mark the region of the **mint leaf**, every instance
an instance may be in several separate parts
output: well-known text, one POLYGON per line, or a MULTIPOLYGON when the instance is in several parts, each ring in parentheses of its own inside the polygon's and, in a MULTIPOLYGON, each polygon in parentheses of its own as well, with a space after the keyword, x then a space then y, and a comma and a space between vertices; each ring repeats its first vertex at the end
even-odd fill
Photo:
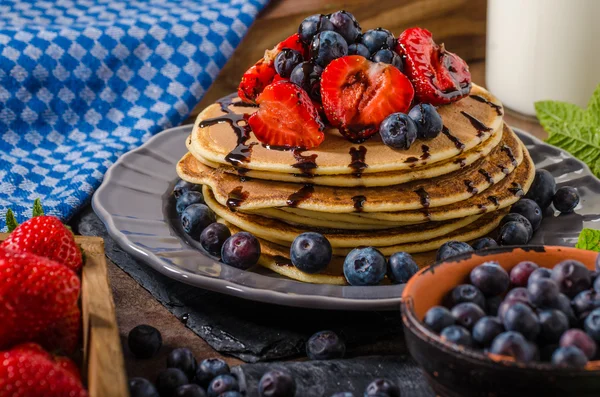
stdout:
POLYGON ((44 214, 43 208, 41 204, 41 202, 39 198, 36 198, 34 201, 32 215, 32 217, 41 216, 45 215, 44 214))
POLYGON ((9 208, 6 213, 6 225, 9 233, 11 232, 18 227, 18 224, 14 215, 13 211, 9 208))
POLYGON ((576 245, 576 248, 584 249, 593 251, 600 252, 600 230, 596 230, 584 228, 578 237, 578 241, 576 245))

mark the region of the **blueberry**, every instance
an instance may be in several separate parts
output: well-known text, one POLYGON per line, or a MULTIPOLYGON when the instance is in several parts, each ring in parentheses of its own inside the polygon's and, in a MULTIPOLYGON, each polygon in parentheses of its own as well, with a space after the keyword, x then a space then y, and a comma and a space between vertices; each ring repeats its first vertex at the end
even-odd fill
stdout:
POLYGON ((527 303, 531 303, 529 297, 527 288, 521 287, 517 287, 510 290, 509 291, 505 296, 505 300, 509 300, 514 299, 527 303))
POLYGON ((379 132, 384 144, 395 149, 407 150, 413 144, 417 137, 417 126, 415 122, 404 113, 393 113, 384 119, 380 126, 379 132))
POLYGON ((587 334, 591 336, 596 342, 600 342, 600 309, 595 309, 591 311, 584 321, 584 328, 587 334))
POLYGON ((137 377, 129 380, 129 389, 130 397, 160 397, 158 392, 154 386, 151 382, 144 378, 137 377))
POLYGON ((600 293, 594 290, 586 290, 581 292, 572 299, 571 305, 578 317, 581 317, 586 314, 597 308, 600 308, 600 293))
POLYGON ((540 339, 546 343, 557 343, 562 335, 569 327, 569 320, 565 314, 558 310, 552 309, 539 311, 540 335, 540 339))
POLYGON ((560 311, 567 316, 568 319, 571 326, 576 325, 577 321, 572 307, 571 302, 567 296, 561 293, 559 296, 556 306, 554 308, 560 311))
POLYGON ((251 234, 247 232, 238 232, 226 240, 221 250, 221 256, 223 263, 244 270, 248 269, 257 263, 261 254, 261 247, 259 241, 251 234))
POLYGON ((341 35, 333 31, 324 31, 319 33, 313 37, 310 47, 310 57, 314 62, 323 67, 327 66, 333 60, 347 55, 348 51, 348 45, 341 35))
POLYGON ((496 262, 486 262, 472 269, 470 276, 471 283, 480 289, 484 295, 489 296, 498 295, 506 291, 509 285, 509 274, 496 262))
POLYGON ((266 372, 260 379, 258 387, 258 394, 262 397, 294 397, 296 393, 296 383, 293 377, 287 371, 276 369, 266 372))
POLYGON ((200 203, 204 205, 204 198, 202 193, 198 191, 190 190, 181 194, 177 200, 176 205, 176 210, 178 214, 182 214, 185 209, 192 204, 200 203))
POLYGON ((378 396, 395 397, 400 397, 400 389, 391 381, 382 377, 371 382, 366 388, 364 393, 364 397, 378 396))
POLYGON ((167 357, 167 368, 177 368, 183 371, 189 379, 193 378, 196 372, 197 368, 197 363, 192 351, 187 348, 176 348, 171 351, 167 357))
POLYGON ((569 297, 572 298, 582 291, 589 289, 591 286, 591 278, 589 270, 581 262, 574 260, 564 260, 556 265, 552 270, 552 279, 558 284, 560 291, 569 297))
POLYGON ((467 329, 459 325, 452 325, 443 329, 440 334, 441 339, 448 342, 466 346, 472 346, 472 340, 471 335, 467 329))
POLYGON ((479 251, 490 248, 498 247, 498 243, 493 238, 489 237, 483 237, 474 241, 471 245, 472 247, 475 251, 479 251))
POLYGON ((437 252, 436 258, 436 262, 444 261, 454 256, 464 253, 470 252, 474 252, 472 247, 466 243, 457 241, 448 241, 440 246, 437 252))
POLYGON ((193 239, 198 240, 201 232, 208 226, 216 221, 216 218, 213 212, 204 204, 197 203, 189 206, 184 210, 180 217, 181 224, 185 232, 193 238, 193 239))
POLYGON ((497 317, 485 316, 478 321, 473 328, 472 333, 472 338, 478 345, 483 347, 487 347, 491 344, 495 337, 504 331, 504 327, 500 320, 497 317))
POLYGON ((544 268, 538 268, 533 271, 530 275, 528 279, 528 284, 533 282, 539 279, 546 278, 551 278, 552 276, 552 272, 550 269, 544 268))
POLYGON ((160 372, 157 378, 156 385, 158 390, 161 397, 174 397, 177 389, 178 388, 183 385, 188 384, 189 381, 187 377, 184 372, 179 369, 175 368, 167 368, 160 372))
POLYGON ((406 283, 414 274, 418 272, 419 268, 414 260, 411 255, 405 252, 396 252, 390 256, 389 261, 388 278, 394 283, 399 284, 406 283))
POLYGON ((510 211, 511 213, 515 213, 523 215, 530 223, 534 232, 539 228, 542 220, 542 211, 539 205, 535 201, 528 199, 523 198, 513 205, 510 211))
POLYGON ((499 296, 494 296, 486 298, 486 310, 487 314, 494 316, 496 316, 498 312, 500 306, 502 302, 502 296, 498 295, 499 296))
POLYGON ((349 284, 355 286, 378 285, 383 279, 386 272, 386 259, 378 250, 371 247, 353 249, 346 257, 344 261, 343 269, 345 277, 349 284))
POLYGON ((396 41, 392 33, 386 29, 380 28, 369 30, 362 35, 361 39, 361 43, 365 45, 369 50, 370 53, 372 54, 380 49, 385 48, 393 49, 395 45, 396 41))
POLYGON ((498 243, 503 246, 516 245, 524 245, 528 243, 529 239, 529 233, 525 226, 518 222, 508 222, 501 227, 498 236, 498 243))
POLYGON ((470 302, 475 304, 484 310, 486 306, 485 298, 482 292, 476 287, 470 284, 461 284, 452 289, 448 295, 447 299, 449 308, 461 303, 466 302, 470 302))
POLYGON ((322 67, 312 62, 305 61, 297 65, 293 70, 290 76, 290 81, 305 90, 313 100, 321 101, 320 92, 320 78, 323 71, 322 67))
POLYGON ((349 43, 354 43, 361 34, 361 28, 354 16, 350 13, 342 10, 333 13, 328 17, 335 30, 338 33, 349 43))
POLYGON ((207 392, 208 397, 219 397, 224 393, 228 391, 239 391, 239 385, 237 379, 233 376, 229 374, 223 374, 216 377, 211 381, 208 387, 207 392))
POLYGON ((504 315, 503 320, 503 324, 506 330, 518 332, 530 340, 534 340, 540 332, 540 326, 539 319, 533 310, 526 304, 518 302, 509 308, 504 315))
POLYGON ((418 137, 421 139, 432 139, 438 136, 443 127, 443 122, 441 117, 434 106, 427 104, 418 104, 409 111, 408 116, 414 120, 417 126, 418 137))
POLYGON ((574 346, 569 346, 567 347, 561 347, 556 349, 552 356, 552 364, 560 367, 571 368, 583 368, 587 365, 588 360, 584 353, 578 348, 574 346))
POLYGON ((202 386, 206 388, 214 378, 220 375, 230 374, 230 369, 227 363, 221 359, 215 358, 210 358, 202 361, 198 366, 196 374, 196 379, 198 383, 202 386))
POLYGON ((330 31, 334 30, 334 26, 331 22, 327 16, 320 14, 316 14, 308 17, 302 21, 299 27, 298 31, 301 41, 306 44, 310 44, 311 41, 316 34, 323 31, 330 31))
POLYGON ((175 199, 177 199, 185 192, 192 190, 198 189, 202 185, 197 185, 183 180, 179 180, 174 187, 172 193, 175 199))
POLYGON ((527 290, 529 299, 534 306, 547 308, 548 307, 555 307, 558 301, 559 289, 557 284, 551 279, 543 278, 538 280, 535 280, 528 284, 527 290))
POLYGON ((471 330, 477 321, 481 318, 485 316, 485 313, 481 307, 471 302, 464 302, 458 304, 451 309, 451 313, 456 319, 457 324, 462 326, 469 330, 471 330))
POLYGON ((285 78, 289 78, 294 68, 303 61, 303 56, 297 51, 287 48, 283 48, 275 58, 274 62, 275 70, 281 77, 285 78))
MULTIPOLYGON (((177 388, 174 395, 176 397, 206 397, 206 394, 203 388, 196 384, 186 384, 188 385, 183 385, 177 388)), ((219 396, 222 397, 223 395, 219 396)))
POLYGON ((241 393, 238 391, 231 390, 229 391, 228 391, 219 395, 219 397, 243 397, 241 393))
POLYGON ((550 172, 544 169, 540 169, 535 171, 535 178, 528 192, 525 196, 525 198, 533 200, 539 205, 542 210, 546 209, 552 202, 556 188, 556 184, 554 178, 550 172))
POLYGON ((596 274, 595 278, 593 273, 597 273, 597 271, 593 271, 595 272, 590 272, 591 279, 593 280, 593 289, 597 291, 600 291, 600 276, 599 278, 596 274))
POLYGON ((222 247, 225 241, 231 236, 231 232, 229 231, 228 227, 221 223, 215 222, 206 227, 202 232, 199 239, 200 243, 205 250, 209 253, 213 255, 220 255, 222 247))
POLYGON ((349 392, 339 392, 329 396, 332 397, 355 397, 355 395, 353 393, 349 392))
POLYGON ((595 341, 586 333, 582 330, 573 328, 568 330, 561 335, 559 343, 561 347, 574 346, 580 349, 585 354, 588 359, 592 359, 595 355, 597 347, 595 341))
POLYGON ((440 333, 443 329, 456 323, 456 319, 447 308, 440 306, 432 306, 426 313, 423 321, 427 327, 436 333, 440 333))
POLYGON ((149 325, 138 325, 129 332, 128 339, 128 345, 131 352, 138 358, 145 359, 153 357, 158 352, 162 345, 162 337, 160 332, 155 328, 149 325))
POLYGON ((528 241, 532 239, 533 233, 533 228, 529 220, 522 215, 517 213, 509 213, 503 217, 499 225, 499 227, 505 226, 503 225, 507 223, 515 221, 523 224, 527 230, 528 232, 528 241))
POLYGON ((332 259, 332 248, 330 243, 324 235, 313 232, 301 233, 296 237, 291 245, 290 252, 290 256, 292 264, 301 271, 312 274, 317 273, 325 269, 332 259))
POLYGON ((538 354, 537 347, 526 339, 522 334, 512 331, 507 331, 498 335, 493 341, 490 347, 489 352, 493 354, 503 355, 512 357, 518 361, 525 362, 529 362, 535 360, 538 354))
POLYGON ((508 310, 509 309, 513 306, 518 303, 522 303, 528 305, 530 305, 529 301, 518 298, 509 298, 503 300, 498 309, 497 314, 498 317, 502 322, 508 310))
POLYGON ((568 213, 572 212, 579 203, 580 197, 576 189, 572 187, 566 186, 558 189, 555 194, 552 202, 555 208, 562 213, 568 213))
POLYGON ((529 261, 522 261, 512 268, 510 272, 510 281, 512 285, 524 287, 527 286, 530 275, 537 269, 540 267, 533 262, 529 261))
POLYGON ((337 334, 332 331, 326 330, 328 331, 321 331, 316 333, 309 338, 306 344, 306 352, 309 359, 314 360, 326 360, 340 358, 344 356, 346 348, 344 343, 337 334))
MULTIPOLYGON (((402 58, 394 51, 390 49, 385 48, 379 50, 372 55, 371 60, 374 62, 390 64, 398 69, 403 73, 403 67, 402 58)), ((413 118, 414 122, 416 120, 413 118)))
POLYGON ((368 59, 370 57, 370 53, 366 46, 360 43, 353 43, 355 44, 350 44, 348 47, 348 55, 359 55, 364 57, 368 59))

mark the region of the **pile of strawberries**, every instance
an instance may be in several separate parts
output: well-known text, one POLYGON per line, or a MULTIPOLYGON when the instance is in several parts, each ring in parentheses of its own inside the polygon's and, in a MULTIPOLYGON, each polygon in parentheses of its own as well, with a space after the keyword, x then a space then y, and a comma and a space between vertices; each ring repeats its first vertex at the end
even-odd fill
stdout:
MULTIPOLYGON (((16 227, 0 246, 0 397, 85 397, 87 393, 82 384, 78 368, 69 358, 50 353, 72 354, 79 344, 81 327, 81 313, 78 305, 81 286, 79 275, 82 267, 82 253, 75 241, 72 232, 54 216, 44 216, 39 201, 35 201, 33 218, 16 227)), ((7 226, 16 225, 11 212, 7 216, 7 226)))

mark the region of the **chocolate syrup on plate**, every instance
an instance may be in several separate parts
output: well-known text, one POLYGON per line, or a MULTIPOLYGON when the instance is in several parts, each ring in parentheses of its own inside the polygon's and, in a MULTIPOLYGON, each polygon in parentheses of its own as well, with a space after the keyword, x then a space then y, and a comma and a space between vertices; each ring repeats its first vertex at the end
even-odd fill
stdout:
POLYGON ((485 177, 487 182, 491 184, 495 183, 494 182, 494 180, 492 176, 489 172, 484 169, 479 169, 478 172, 485 177))
POLYGON ((354 207, 355 211, 360 212, 362 212, 364 205, 367 199, 366 198, 364 195, 355 195, 357 196, 353 196, 352 199, 354 203, 354 207))
POLYGON ((303 201, 311 197, 314 192, 314 186, 311 184, 306 184, 296 192, 291 194, 288 198, 286 202, 288 206, 292 207, 296 207, 303 201))
POLYGON ((496 206, 499 207, 500 205, 499 201, 497 197, 492 195, 493 196, 489 196, 486 198, 496 206))
POLYGON ((516 196, 520 197, 524 195, 525 194, 522 187, 519 183, 515 182, 512 182, 510 188, 508 188, 508 191, 512 193, 516 196))
POLYGON ((501 148, 501 151, 505 152, 507 155, 512 164, 512 165, 516 167, 518 164, 518 163, 515 157, 511 148, 505 144, 503 144, 501 148))
POLYGON ((297 162, 291 166, 302 171, 301 173, 293 175, 300 177, 306 177, 310 178, 314 176, 314 171, 317 167, 316 161, 315 161, 318 155, 314 154, 306 156, 301 155, 305 151, 301 149, 293 149, 292 153, 296 161, 297 162))
POLYGON ((421 205, 425 208, 429 208, 430 204, 430 197, 423 187, 420 187, 420 188, 414 191, 420 198, 421 205))
POLYGON ((496 111, 497 115, 502 116, 503 114, 502 110, 502 106, 496 104, 479 95, 470 95, 471 98, 477 101, 488 104, 490 106, 496 111))
POLYGON ((458 138, 451 134, 450 130, 445 126, 443 126, 442 131, 442 132, 460 151, 464 150, 465 146, 458 138))
POLYGON ((230 211, 235 212, 238 207, 248 198, 248 192, 244 192, 242 186, 238 186, 232 190, 228 195, 227 199, 226 204, 230 211))
POLYGON ((483 133, 492 131, 492 128, 490 128, 486 126, 480 121, 476 118, 468 113, 464 111, 461 111, 461 114, 467 118, 475 129, 476 129, 478 133, 478 137, 484 136, 483 135, 483 133))
POLYGON ((353 147, 350 148, 349 153, 351 157, 351 161, 348 166, 354 170, 353 176, 360 178, 363 172, 368 166, 365 161, 366 154, 368 149, 362 145, 357 148, 353 147))
POLYGON ((478 193, 478 190, 474 185, 473 181, 469 180, 463 180, 464 183, 467 188, 467 190, 469 193, 474 195, 478 193))

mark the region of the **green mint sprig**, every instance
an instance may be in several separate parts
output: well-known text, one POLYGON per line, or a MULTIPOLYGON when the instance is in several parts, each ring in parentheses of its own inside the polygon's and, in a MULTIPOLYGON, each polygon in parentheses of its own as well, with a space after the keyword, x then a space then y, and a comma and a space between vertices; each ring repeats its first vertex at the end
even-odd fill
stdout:
POLYGON ((578 241, 576 245, 576 249, 577 248, 599 252, 600 252, 600 230, 596 230, 587 228, 584 228, 578 237, 578 241))

